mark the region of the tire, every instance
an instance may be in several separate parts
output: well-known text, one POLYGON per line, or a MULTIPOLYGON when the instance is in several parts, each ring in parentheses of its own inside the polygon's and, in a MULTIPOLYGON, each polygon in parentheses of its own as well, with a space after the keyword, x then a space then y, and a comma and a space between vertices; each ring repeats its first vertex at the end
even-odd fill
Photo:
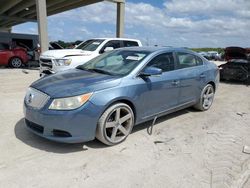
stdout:
POLYGON ((207 84, 203 89, 200 96, 199 101, 194 106, 194 108, 201 111, 205 111, 209 109, 211 106, 213 102, 215 91, 214 87, 210 84, 207 84))
POLYGON ((17 57, 13 57, 10 61, 9 63, 10 67, 15 68, 20 68, 22 65, 22 60, 21 59, 17 57))
POLYGON ((96 138, 103 143, 110 146, 118 144, 124 141, 128 136, 131 132, 134 125, 134 114, 132 109, 127 104, 123 103, 116 103, 105 110, 105 111, 100 118, 98 122, 96 134, 96 138))

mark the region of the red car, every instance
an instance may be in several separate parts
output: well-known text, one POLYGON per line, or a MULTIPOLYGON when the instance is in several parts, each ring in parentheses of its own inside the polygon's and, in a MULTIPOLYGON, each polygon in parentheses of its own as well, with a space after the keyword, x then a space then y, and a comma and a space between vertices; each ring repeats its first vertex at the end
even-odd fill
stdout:
POLYGON ((9 66, 15 68, 19 68, 23 65, 27 64, 28 60, 28 58, 27 51, 24 49, 19 47, 11 48, 8 44, 4 43, 0 43, 0 65, 9 66))

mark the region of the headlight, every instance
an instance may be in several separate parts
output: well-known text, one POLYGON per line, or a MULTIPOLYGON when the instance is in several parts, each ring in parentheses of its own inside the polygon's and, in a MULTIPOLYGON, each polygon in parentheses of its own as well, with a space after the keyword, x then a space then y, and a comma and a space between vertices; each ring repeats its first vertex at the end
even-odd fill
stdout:
POLYGON ((54 99, 51 104, 50 103, 49 109, 54 110, 72 110, 80 107, 89 100, 93 93, 88 93, 86 94, 72 97, 62 98, 54 99))
POLYGON ((54 64, 57 66, 67 66, 71 64, 72 59, 54 59, 54 64))

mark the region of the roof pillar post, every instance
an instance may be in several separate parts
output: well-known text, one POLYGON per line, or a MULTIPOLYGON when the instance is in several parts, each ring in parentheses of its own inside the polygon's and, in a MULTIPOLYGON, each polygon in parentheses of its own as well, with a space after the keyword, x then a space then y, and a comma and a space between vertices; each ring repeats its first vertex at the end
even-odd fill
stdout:
POLYGON ((46 0, 36 0, 37 18, 38 25, 39 41, 41 49, 41 53, 48 50, 48 38, 47 21, 47 13, 46 0))
POLYGON ((116 35, 118 38, 123 37, 124 33, 124 25, 125 9, 125 2, 117 2, 117 15, 116 30, 116 35))

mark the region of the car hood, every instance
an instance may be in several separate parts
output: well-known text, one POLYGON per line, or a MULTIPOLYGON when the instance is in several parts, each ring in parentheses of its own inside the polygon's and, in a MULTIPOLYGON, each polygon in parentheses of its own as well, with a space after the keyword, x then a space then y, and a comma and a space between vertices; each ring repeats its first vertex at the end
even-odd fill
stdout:
POLYGON ((32 87, 45 93, 49 95, 50 97, 55 98, 74 96, 105 89, 117 86, 120 83, 121 79, 120 77, 85 71, 77 69, 73 69, 61 72, 51 75, 45 77, 38 80, 34 82, 31 86, 32 87))
POLYGON ((57 50, 49 50, 43 53, 42 52, 41 58, 47 58, 45 57, 52 58, 61 58, 69 56, 89 56, 93 54, 92 52, 88 51, 84 51, 80 49, 61 49, 57 50))

